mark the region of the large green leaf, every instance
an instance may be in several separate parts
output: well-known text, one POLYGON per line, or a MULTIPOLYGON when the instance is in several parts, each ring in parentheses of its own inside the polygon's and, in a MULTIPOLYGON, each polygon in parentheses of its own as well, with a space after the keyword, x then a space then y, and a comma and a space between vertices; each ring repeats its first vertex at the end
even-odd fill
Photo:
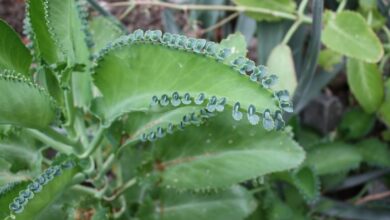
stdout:
POLYGON ((153 146, 154 151, 157 163, 162 176, 162 186, 184 189, 203 190, 217 188, 225 188, 237 183, 271 173, 291 169, 298 166, 303 160, 305 156, 304 152, 291 138, 289 132, 269 132, 258 126, 252 126, 246 122, 236 122, 230 119, 230 113, 224 112, 208 120, 204 125, 199 127, 193 126, 188 127, 182 132, 178 132, 156 141, 153 146))
POLYGON ((322 40, 327 47, 343 55, 372 63, 378 62, 384 54, 381 42, 360 14, 350 11, 344 11, 336 14, 328 11, 326 14, 325 27, 323 31, 322 40))
POLYGON ((74 175, 78 172, 79 168, 74 161, 65 161, 59 164, 55 164, 51 167, 47 169, 39 176, 32 181, 30 181, 29 185, 22 190, 19 194, 15 196, 14 200, 9 204, 9 207, 1 207, 2 209, 6 208, 9 209, 9 215, 15 217, 12 219, 18 219, 22 220, 29 219, 34 219, 46 208, 53 202, 58 199, 71 182, 74 175))
POLYGON ((286 89, 290 94, 294 94, 294 92, 297 86, 297 80, 294 63, 291 50, 289 46, 285 44, 279 44, 272 50, 267 62, 267 66, 269 67, 270 71, 276 74, 279 78, 279 84, 274 88, 279 89, 286 89))
POLYGON ((352 146, 345 143, 339 142, 330 143, 318 145, 308 152, 307 161, 306 159, 305 163, 314 168, 318 175, 332 174, 350 170, 357 167, 361 163, 362 158, 358 150, 352 146))
POLYGON ((110 20, 105 17, 101 16, 97 16, 99 17, 94 17, 90 24, 91 33, 94 41, 94 51, 99 51, 105 47, 108 43, 116 39, 125 33, 117 26, 113 24, 110 20))
POLYGON ((379 108, 383 101, 384 95, 384 88, 382 76, 377 66, 378 65, 366 63, 355 59, 348 59, 347 67, 347 71, 348 83, 351 90, 355 97, 363 108, 367 113, 373 113, 379 108))
POLYGON ((382 121, 389 127, 390 127, 390 79, 388 79, 385 84, 385 100, 382 104, 379 110, 379 114, 382 121))
POLYGON ((24 45, 16 32, 2 20, 0 18, 0 70, 5 69, 14 70, 28 76, 28 71, 31 64, 32 57, 28 50, 24 45))
POLYGON ((52 122, 56 114, 55 107, 53 100, 47 93, 47 92, 24 77, 20 75, 16 75, 14 72, 4 71, 0 71, 0 124, 11 124, 33 128, 45 128, 52 122))
MULTIPOLYGON (((295 1, 291 0, 271 0, 273 1, 267 0, 234 0, 235 3, 240 6, 253 7, 260 8, 277 11, 293 13, 296 7, 296 5, 295 1)), ((251 12, 246 14, 248 14, 248 16, 252 17, 257 20, 262 21, 262 20, 271 21, 280 20, 280 19, 276 17, 271 15, 258 13, 251 12)))
MULTIPOLYGON (((252 105, 251 109, 263 115, 267 109, 273 114, 281 109, 288 111, 292 110, 288 100, 288 94, 281 92, 279 99, 272 98, 274 92, 268 88, 274 81, 273 76, 262 76, 261 72, 267 75, 265 68, 261 66, 255 67, 254 63, 241 57, 237 59, 237 63, 235 67, 225 64, 221 61, 228 59, 225 49, 214 51, 219 45, 209 42, 204 50, 206 41, 202 40, 189 39, 183 36, 166 34, 161 38, 161 32, 151 32, 147 31, 145 35, 140 30, 115 42, 112 47, 105 49, 98 58, 94 78, 95 84, 99 89, 102 95, 95 103, 95 111, 106 124, 110 124, 112 120, 126 112, 150 110, 151 103, 166 105, 192 104, 201 93, 205 94, 205 100, 202 105, 207 105, 213 107, 213 95, 219 102, 226 98, 226 103, 222 103, 221 107, 225 104, 232 107, 239 102, 244 112, 252 105), (252 72, 251 78, 244 74, 252 72), (177 92, 179 97, 175 98, 173 93, 177 92), (149 40, 149 36, 153 36, 153 40, 149 40)), ((253 113, 252 121, 256 124, 260 118, 257 114, 253 113)), ((237 114, 242 115, 237 105, 237 114)))
POLYGON ((141 208, 140 219, 145 220, 206 220, 210 219, 217 220, 238 220, 243 219, 253 212, 257 205, 255 200, 250 193, 246 191, 243 187, 235 186, 228 190, 217 193, 200 195, 189 193, 182 193, 178 194, 177 192, 167 190, 163 191, 160 201, 147 209, 141 208))

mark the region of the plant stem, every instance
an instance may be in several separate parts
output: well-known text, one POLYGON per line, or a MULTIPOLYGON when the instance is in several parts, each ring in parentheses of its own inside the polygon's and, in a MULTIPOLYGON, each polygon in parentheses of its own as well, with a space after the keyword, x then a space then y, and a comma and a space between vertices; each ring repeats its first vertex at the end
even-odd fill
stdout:
POLYGON ((64 99, 66 115, 66 119, 67 121, 65 125, 67 127, 67 131, 72 134, 71 135, 71 136, 75 136, 73 128, 74 118, 73 100, 73 96, 70 89, 64 91, 64 99))
POLYGON ((282 44, 287 44, 288 42, 291 38, 295 32, 302 23, 302 21, 298 19, 299 20, 295 21, 288 31, 284 37, 282 41, 282 44))
POLYGON ((121 20, 125 18, 135 7, 134 1, 132 0, 130 0, 129 3, 130 3, 128 7, 125 11, 126 12, 124 12, 119 16, 119 20, 121 20))
POLYGON ((302 0, 299 6, 298 11, 298 19, 295 21, 286 34, 282 42, 283 44, 287 44, 288 42, 299 27, 303 22, 304 15, 304 11, 308 3, 308 0, 302 0))
POLYGON ((202 29, 202 34, 204 34, 220 27, 234 19, 239 16, 240 13, 238 12, 236 12, 223 19, 217 23, 203 30, 202 29))
POLYGON ((108 19, 112 22, 122 30, 125 32, 127 32, 127 28, 114 16, 109 12, 102 7, 99 3, 94 0, 87 0, 92 7, 102 15, 108 19))
POLYGON ((81 143, 83 147, 83 151, 84 150, 87 148, 88 144, 88 139, 86 130, 84 122, 84 119, 82 113, 79 111, 78 110, 75 119, 74 128, 77 134, 77 139, 80 140, 81 143))
POLYGON ((50 127, 48 128, 40 131, 42 132, 49 136, 53 139, 55 140, 59 140, 59 141, 71 146, 74 146, 78 144, 77 141, 69 139, 68 137, 61 134, 52 128, 50 127))
POLYGON ((338 13, 339 13, 344 9, 346 5, 348 0, 342 0, 339 5, 336 11, 338 13))
MULTIPOLYGON (((224 11, 247 12, 251 12, 265 14, 273 16, 290 20, 298 20, 298 15, 290 13, 280 11, 272 10, 266 8, 254 7, 242 6, 220 5, 211 5, 189 4, 178 4, 166 2, 146 0, 143 1, 138 0, 134 1, 134 5, 141 5, 156 6, 160 7, 186 11, 191 10, 203 10, 224 11)), ((113 7, 118 7, 127 6, 130 4, 127 0, 126 2, 117 2, 108 4, 113 7)), ((311 23, 312 19, 308 16, 304 16, 301 20, 305 23, 311 23)))
POLYGON ((62 153, 69 154, 67 155, 74 153, 74 151, 73 147, 70 146, 55 139, 56 138, 51 137, 47 134, 43 133, 40 131, 33 129, 25 129, 26 132, 33 137, 50 146, 58 151, 62 153))
POLYGON ((124 192, 129 188, 135 185, 137 182, 136 178, 132 178, 119 188, 120 189, 115 190, 115 193, 109 197, 105 197, 105 200, 108 201, 113 201, 124 192))
POLYGON ((104 135, 105 129, 104 127, 100 127, 96 133, 92 141, 85 152, 78 157, 82 158, 86 158, 93 154, 96 149, 97 149, 100 144, 102 140, 104 135))
POLYGON ((103 176, 104 176, 106 172, 110 169, 113 164, 115 160, 115 154, 111 154, 106 160, 101 167, 100 166, 99 172, 95 179, 99 179, 103 176))

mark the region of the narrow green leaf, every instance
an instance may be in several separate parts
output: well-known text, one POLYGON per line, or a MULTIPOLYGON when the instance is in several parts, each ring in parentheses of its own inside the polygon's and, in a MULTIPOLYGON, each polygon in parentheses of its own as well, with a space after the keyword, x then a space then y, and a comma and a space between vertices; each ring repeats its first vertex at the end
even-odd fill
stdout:
POLYGON ((269 67, 270 71, 277 75, 279 79, 279 83, 276 87, 276 89, 281 89, 283 88, 288 90, 290 94, 294 94, 294 92, 297 86, 297 80, 294 63, 291 50, 289 46, 285 44, 279 44, 272 50, 267 62, 267 66, 269 67))
POLYGON ((55 106, 52 98, 47 93, 47 92, 24 77, 20 75, 16 75, 14 72, 0 71, 0 124, 10 124, 34 128, 45 128, 52 122, 56 115, 55 106))
MULTIPOLYGON (((271 1, 267 0, 234 0, 235 3, 239 6, 253 7, 260 8, 277 11, 293 13, 296 7, 296 5, 295 1, 291 0, 275 0, 271 1)), ((248 12, 247 15, 259 21, 273 21, 280 20, 280 18, 274 17, 276 16, 262 14, 258 13, 248 12)))
POLYGON ((255 200, 250 193, 246 191, 243 187, 235 186, 228 190, 217 193, 200 195, 189 193, 179 193, 166 190, 162 193, 160 201, 156 202, 155 207, 151 208, 153 210, 144 210, 140 215, 140 219, 151 220, 205 220, 209 219, 218 220, 236 220, 243 219, 253 212, 257 205, 255 200))
POLYGON ((379 114, 382 121, 389 127, 390 127, 390 79, 388 79, 385 84, 385 100, 382 104, 379 110, 379 114))
POLYGON ((31 54, 22 42, 17 33, 9 26, 2 20, 0 18, 0 70, 5 69, 14 70, 23 74, 28 77, 29 73, 29 68, 31 64, 32 58, 31 54))
POLYGON ((390 215, 390 211, 385 205, 381 206, 359 205, 359 206, 344 202, 340 202, 326 198, 322 198, 320 202, 316 204, 315 208, 316 212, 324 214, 328 216, 335 217, 342 219, 366 220, 387 220, 390 215))
POLYGON ((384 53, 382 45, 380 41, 373 31, 368 25, 364 19, 359 13, 350 11, 345 11, 336 14, 329 11, 326 11, 325 28, 323 31, 322 40, 327 47, 343 55, 372 63, 378 62, 380 60, 384 53))
POLYGON ((357 149, 345 143, 336 142, 334 143, 330 143, 319 145, 314 148, 308 152, 307 160, 304 162, 308 165, 313 167, 318 174, 318 175, 322 175, 338 173, 352 169, 358 167, 362 159, 361 155, 357 149))
POLYGON ((249 123, 239 122, 235 122, 229 119, 231 117, 229 113, 222 113, 212 118, 202 126, 198 127, 188 127, 182 132, 178 132, 156 141, 154 147, 156 158, 161 168, 161 173, 163 181, 162 185, 175 188, 182 189, 204 190, 218 188, 226 188, 234 184, 274 172, 282 171, 296 167, 302 162, 305 156, 304 152, 291 138, 289 132, 267 132, 263 128, 251 126, 249 123), (225 134, 229 134, 228 138, 225 134))
POLYGON ((373 113, 379 108, 383 101, 384 97, 384 88, 382 76, 377 66, 378 65, 366 63, 355 59, 348 59, 347 68, 347 73, 348 83, 351 90, 355 97, 363 108, 367 113, 373 113))
POLYGON ((27 11, 26 9, 27 14, 26 18, 27 24, 31 30, 29 37, 33 44, 36 55, 40 57, 45 60, 49 64, 53 64, 60 61, 64 59, 63 54, 52 38, 52 36, 47 25, 45 7, 45 0, 29 0, 26 5, 27 11))
POLYGON ((363 161, 371 165, 383 167, 390 167, 390 150, 389 146, 385 143, 384 143, 377 139, 372 138, 364 140, 358 143, 357 142, 357 146, 363 159, 363 161))
POLYGON ((82 64, 86 66, 84 71, 80 73, 73 73, 72 78, 72 85, 74 96, 74 101, 76 106, 84 107, 84 108, 88 107, 92 96, 91 78, 89 70, 90 68, 90 55, 87 43, 88 40, 85 32, 81 15, 83 12, 82 5, 77 5, 76 0, 46 0, 45 3, 46 20, 48 27, 53 39, 60 48, 65 56, 65 60, 69 66, 77 64, 82 64))

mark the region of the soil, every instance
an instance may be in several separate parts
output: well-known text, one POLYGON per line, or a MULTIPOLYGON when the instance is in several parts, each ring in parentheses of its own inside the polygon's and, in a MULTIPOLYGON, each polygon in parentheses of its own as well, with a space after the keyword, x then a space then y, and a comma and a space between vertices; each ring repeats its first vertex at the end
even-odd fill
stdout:
POLYGON ((23 21, 25 12, 24 1, 25 0, 0 0, 0 19, 4 20, 14 28, 17 32, 22 33, 23 27, 23 21))

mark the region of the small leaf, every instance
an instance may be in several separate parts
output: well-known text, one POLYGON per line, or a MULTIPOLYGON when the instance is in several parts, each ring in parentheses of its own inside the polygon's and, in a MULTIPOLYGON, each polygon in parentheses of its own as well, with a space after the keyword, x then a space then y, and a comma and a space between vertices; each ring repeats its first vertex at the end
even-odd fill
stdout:
POLYGON ((238 186, 231 187, 231 189, 217 193, 199 195, 191 193, 178 193, 173 191, 165 190, 162 193, 160 201, 153 206, 150 211, 141 207, 140 219, 149 220, 205 220, 209 219, 218 220, 234 220, 243 219, 253 212, 257 206, 256 201, 250 193, 245 188, 238 186))
POLYGON ((26 76, 30 75, 28 71, 31 64, 32 58, 31 54, 28 50, 24 45, 16 32, 2 20, 0 18, 0 70, 5 69, 14 70, 23 74, 26 76))
POLYGON ((349 11, 345 11, 336 14, 326 11, 325 28, 323 31, 322 40, 327 47, 343 55, 372 63, 378 62, 380 60, 384 53, 382 45, 380 41, 361 15, 355 12, 349 11))
POLYGON ((230 48, 231 50, 231 54, 228 59, 225 60, 225 63, 229 63, 229 65, 231 61, 241 56, 242 57, 246 57, 247 53, 247 44, 245 40, 245 38, 241 33, 237 32, 233 34, 231 34, 226 38, 221 41, 220 45, 223 47, 230 48))
POLYGON ((319 175, 331 174, 338 173, 352 169, 358 167, 362 159, 362 158, 358 150, 352 146, 348 145, 349 144, 338 142, 340 143, 330 143, 319 145, 310 150, 308 154, 307 158, 305 162, 307 165, 312 166, 319 175))
POLYGON ((343 115, 342 120, 339 126, 339 130, 342 135, 344 139, 351 140, 361 138, 368 134, 372 129, 374 125, 375 121, 375 115, 371 114, 368 114, 361 109, 360 107, 356 107, 349 110, 343 115))
POLYGON ((291 50, 289 46, 285 44, 278 44, 272 51, 268 59, 267 64, 271 72, 278 76, 279 80, 278 85, 274 88, 280 90, 287 89, 292 96, 297 86, 297 81, 294 63, 291 50))
POLYGON ((0 71, 0 124, 10 124, 29 127, 32 128, 46 128, 54 119, 56 114, 55 107, 52 98, 48 95, 46 91, 20 75, 16 75, 15 73, 6 71, 0 71))
MULTIPOLYGON (((273 1, 267 0, 234 0, 234 4, 235 2, 238 6, 242 6, 260 8, 277 11, 291 13, 293 13, 296 7, 296 5, 295 1, 291 0, 271 0, 273 1)), ((273 21, 280 20, 280 18, 267 14, 256 13, 252 12, 248 12, 247 15, 259 21, 273 21)))
POLYGON ((378 65, 366 63, 355 59, 348 59, 347 68, 347 72, 348 84, 352 92, 357 100, 364 110, 368 113, 373 113, 379 108, 383 101, 384 97, 384 88, 382 76, 377 66, 378 65))
POLYGON ((390 151, 389 146, 385 143, 384 143, 377 139, 371 138, 358 143, 357 142, 357 146, 363 158, 363 161, 371 165, 383 167, 390 167, 390 151))
POLYGON ((333 71, 335 65, 341 63, 342 61, 342 56, 338 53, 332 50, 328 49, 323 49, 325 50, 321 50, 318 60, 318 64, 327 71, 333 71))
POLYGON ((385 84, 385 100, 382 104, 379 110, 379 114, 382 121, 389 127, 390 127, 390 79, 388 79, 385 84))

